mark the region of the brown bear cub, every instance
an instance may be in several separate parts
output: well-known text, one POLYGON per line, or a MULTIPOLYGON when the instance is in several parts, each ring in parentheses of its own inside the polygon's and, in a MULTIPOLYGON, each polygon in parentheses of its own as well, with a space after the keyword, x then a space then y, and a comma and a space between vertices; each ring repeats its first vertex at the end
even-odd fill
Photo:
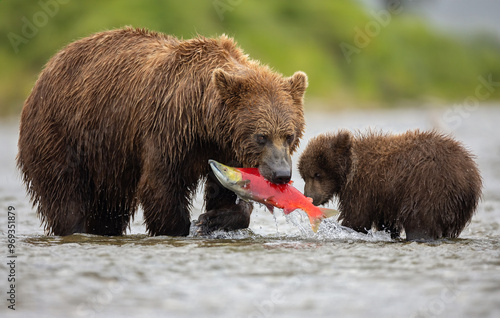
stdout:
POLYGON ((287 183, 291 177, 291 155, 296 149, 304 130, 303 100, 308 78, 300 71, 286 78, 245 55, 232 39, 225 36, 213 39, 201 37, 185 40, 146 30, 127 28, 102 32, 69 44, 52 58, 41 73, 22 111, 17 162, 32 200, 49 234, 66 235, 79 232, 106 235, 123 235, 139 204, 143 207, 147 231, 152 235, 189 235, 191 198, 201 180, 205 181, 205 213, 199 217, 199 226, 204 233, 218 229, 229 230, 248 227, 252 205, 243 201, 237 202, 236 194, 223 188, 209 171, 208 158, 233 166, 258 167, 263 176, 274 183, 287 183))
POLYGON ((318 136, 311 140, 299 160, 299 171, 305 182, 305 195, 312 198, 315 205, 323 204, 337 196, 341 213, 339 217, 343 225, 364 233, 373 228, 388 231, 396 239, 404 229, 407 240, 429 240, 443 238, 456 238, 471 219, 480 198, 482 183, 478 168, 471 154, 458 142, 449 137, 433 131, 423 132, 416 130, 397 135, 370 132, 354 135, 346 131, 318 136))

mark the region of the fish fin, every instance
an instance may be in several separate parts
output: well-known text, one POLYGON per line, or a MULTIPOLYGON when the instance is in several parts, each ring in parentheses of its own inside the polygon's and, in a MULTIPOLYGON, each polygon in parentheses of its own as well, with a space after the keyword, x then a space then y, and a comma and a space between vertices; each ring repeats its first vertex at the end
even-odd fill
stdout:
POLYGON ((250 180, 240 180, 242 181, 238 181, 236 184, 241 187, 244 188, 245 188, 250 184, 250 180))
POLYGON ((246 202, 250 202, 251 201, 247 198, 242 197, 238 195, 238 197, 241 201, 242 200, 246 202))
POLYGON ((324 218, 327 218, 339 215, 340 213, 340 212, 334 209, 324 208, 319 208, 323 214, 324 218))
POLYGON ((296 210, 296 208, 284 208, 283 211, 285 215, 287 215, 296 210))
POLYGON ((270 204, 264 204, 272 215, 274 211, 274 206, 273 206, 270 204))

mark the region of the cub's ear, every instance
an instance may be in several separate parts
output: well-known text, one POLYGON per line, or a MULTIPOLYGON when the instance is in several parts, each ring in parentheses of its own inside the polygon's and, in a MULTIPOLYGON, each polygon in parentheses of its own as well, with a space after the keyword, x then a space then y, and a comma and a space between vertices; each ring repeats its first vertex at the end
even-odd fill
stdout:
POLYGON ((335 150, 337 154, 345 155, 349 155, 350 151, 352 147, 352 134, 348 131, 342 130, 332 137, 331 142, 331 147, 335 150))
POLYGON ((242 79, 238 76, 234 76, 219 68, 218 68, 213 71, 212 80, 220 95, 223 100, 227 100, 238 96, 242 89, 242 79))
POLYGON ((303 97, 306 89, 308 85, 308 81, 307 76, 304 72, 299 71, 295 73, 294 74, 294 75, 288 78, 288 82, 291 95, 295 102, 302 102, 303 97))

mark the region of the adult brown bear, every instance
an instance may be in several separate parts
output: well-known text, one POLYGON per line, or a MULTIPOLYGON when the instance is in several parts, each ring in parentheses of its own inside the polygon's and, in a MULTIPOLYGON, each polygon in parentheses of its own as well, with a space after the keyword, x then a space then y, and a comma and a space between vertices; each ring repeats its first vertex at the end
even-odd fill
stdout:
POLYGON ((17 162, 34 205, 38 205, 38 213, 48 233, 59 235, 86 233, 105 235, 120 235, 124 232, 138 205, 142 204, 147 231, 152 235, 188 235, 190 226, 190 207, 192 196, 200 180, 208 176, 205 195, 207 212, 200 217, 200 227, 205 230, 244 228, 248 226, 252 207, 249 203, 236 201, 234 193, 224 189, 209 174, 208 158, 236 166, 259 167, 261 173, 271 182, 284 183, 291 179, 291 155, 296 149, 304 130, 303 97, 307 84, 307 76, 300 71, 287 79, 250 59, 226 35, 213 39, 201 37, 183 41, 171 36, 139 29, 126 28, 98 33, 70 44, 55 55, 41 73, 22 111, 17 162))
POLYGON ((320 135, 310 141, 299 160, 299 171, 305 182, 305 195, 311 197, 315 205, 326 203, 336 195, 339 200, 340 219, 342 224, 358 231, 366 232, 372 228, 389 231, 393 237, 398 237, 404 228, 407 240, 424 240, 457 237, 472 217, 481 194, 482 183, 479 171, 469 152, 458 142, 449 137, 433 131, 421 132, 417 130, 398 135, 371 133, 353 135, 345 130, 335 134, 320 135))

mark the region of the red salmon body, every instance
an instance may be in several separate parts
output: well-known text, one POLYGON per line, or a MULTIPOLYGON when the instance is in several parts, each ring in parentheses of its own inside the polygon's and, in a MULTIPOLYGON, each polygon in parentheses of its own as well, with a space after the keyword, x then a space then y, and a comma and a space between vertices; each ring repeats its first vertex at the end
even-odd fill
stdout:
POLYGON ((283 209, 285 214, 288 214, 297 209, 304 210, 310 217, 315 218, 322 217, 323 213, 320 208, 313 205, 310 199, 306 197, 298 190, 292 186, 293 182, 291 181, 286 184, 276 184, 270 182, 260 175, 258 168, 237 168, 242 174, 242 179, 249 181, 245 188, 252 193, 255 198, 259 198, 258 202, 268 205, 283 209))
POLYGON ((209 160, 210 166, 214 174, 223 186, 237 194, 241 199, 248 200, 253 200, 263 204, 272 212, 274 207, 283 209, 284 213, 288 214, 297 209, 300 209, 306 212, 309 218, 313 231, 317 231, 322 219, 339 214, 336 210, 318 208, 312 204, 312 199, 305 197, 302 193, 292 186, 292 182, 284 184, 278 184, 272 183, 263 177, 257 168, 237 168, 226 166, 213 160, 209 160))

